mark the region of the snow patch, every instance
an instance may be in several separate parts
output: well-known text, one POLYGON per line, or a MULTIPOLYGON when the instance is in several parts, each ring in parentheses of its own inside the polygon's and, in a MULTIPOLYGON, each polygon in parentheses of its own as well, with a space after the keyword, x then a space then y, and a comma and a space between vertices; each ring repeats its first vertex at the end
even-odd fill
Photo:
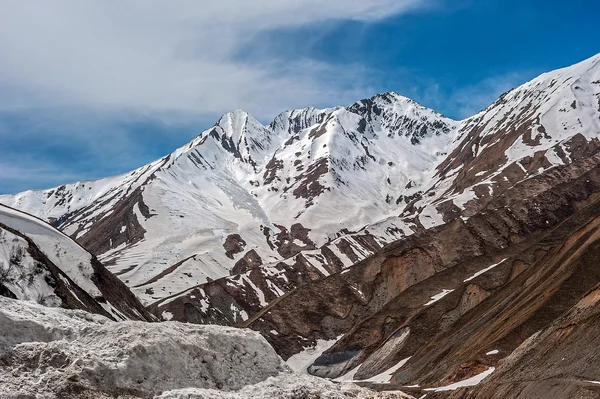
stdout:
POLYGON ((435 295, 430 297, 431 299, 430 301, 424 304, 424 306, 428 306, 438 301, 450 293, 454 291, 454 289, 451 290, 443 289, 443 291, 435 295))
POLYGON ((371 382, 376 383, 385 384, 389 383, 394 373, 407 363, 406 362, 412 357, 408 357, 399 361, 398 363, 391 367, 387 370, 379 374, 368 379, 364 380, 364 382, 371 382))
POLYGON ((483 379, 492 374, 495 369, 494 367, 491 367, 481 373, 469 378, 446 386, 435 388, 428 388, 423 390, 430 391, 439 392, 455 390, 463 387, 467 387, 474 386, 480 383, 483 379))
POLYGON ((499 262, 491 265, 477 272, 468 278, 463 281, 463 282, 467 282, 470 281, 492 269, 499 265, 508 259, 507 257, 499 262))

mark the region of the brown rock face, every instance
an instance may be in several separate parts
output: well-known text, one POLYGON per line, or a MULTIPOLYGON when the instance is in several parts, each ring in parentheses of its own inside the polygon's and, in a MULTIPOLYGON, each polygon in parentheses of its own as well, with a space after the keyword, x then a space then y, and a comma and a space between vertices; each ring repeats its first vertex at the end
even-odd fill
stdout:
MULTIPOLYGON (((600 332, 600 285, 596 285, 573 305, 571 299, 567 306, 571 306, 568 311, 551 323, 548 327, 533 334, 520 345, 507 357, 499 361, 497 370, 487 379, 476 388, 459 390, 448 397, 453 398, 507 398, 511 399, 538 398, 600 398, 600 385, 597 381, 600 374, 600 353, 598 352, 600 332)), ((581 267, 596 264, 599 249, 597 227, 587 225, 584 230, 593 229, 594 233, 585 240, 581 249, 573 252, 569 257, 581 267)), ((561 298, 577 295, 581 291, 571 286, 568 293, 563 292, 561 298)), ((582 278, 571 275, 570 280, 578 280, 582 278)), ((599 222, 595 220, 591 223, 595 225, 599 222)), ((569 252, 565 246, 562 251, 569 252)), ((584 283, 582 288, 590 285, 584 283)))
POLYGON ((308 235, 311 229, 306 228, 299 223, 295 223, 291 227, 289 231, 283 226, 277 226, 280 231, 275 237, 276 239, 275 243, 278 247, 278 251, 283 257, 288 258, 297 254, 304 250, 311 250, 316 248, 314 243, 310 239, 308 235))
POLYGON ((305 198, 307 201, 307 208, 313 204, 313 200, 326 190, 329 189, 319 182, 319 178, 327 173, 329 169, 327 158, 323 158, 310 165, 310 167, 296 178, 300 182, 293 192, 294 196, 297 198, 305 198))
POLYGON ((237 261, 231 271, 233 275, 242 273, 254 268, 261 266, 263 263, 262 259, 256 251, 252 249, 245 254, 244 257, 237 261))
POLYGON ((223 247, 228 258, 233 259, 233 255, 239 253, 243 251, 246 243, 239 234, 231 234, 227 236, 227 237, 224 243, 223 242, 223 247))
MULTIPOLYGON (((131 195, 118 202, 115 206, 110 216, 102 219, 100 215, 97 217, 98 221, 93 223, 90 230, 77 240, 84 247, 94 254, 101 254, 124 243, 132 244, 137 242, 143 238, 146 232, 137 219, 133 209, 137 205, 141 213, 144 217, 149 218, 153 216, 143 200, 141 191, 137 188, 131 195)), ((78 230, 72 236, 77 236, 78 230)))

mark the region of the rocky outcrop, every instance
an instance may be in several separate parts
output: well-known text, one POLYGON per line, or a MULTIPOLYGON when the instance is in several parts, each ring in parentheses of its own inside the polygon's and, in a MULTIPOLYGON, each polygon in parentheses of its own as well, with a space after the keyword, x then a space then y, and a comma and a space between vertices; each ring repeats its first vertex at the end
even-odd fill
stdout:
MULTIPOLYGON (((458 391, 448 397, 455 399, 462 398, 503 398, 564 397, 590 399, 600 396, 599 354, 597 350, 599 343, 600 322, 598 317, 600 313, 599 298, 600 286, 596 286, 586 294, 562 316, 555 321, 547 328, 533 334, 508 356, 499 362, 499 366, 491 376, 474 389, 458 391)), ((589 253, 585 256, 596 258, 598 253, 589 253)))
POLYGON ((225 249, 225 253, 228 258, 234 259, 234 255, 243 252, 245 245, 246 247, 246 243, 239 234, 229 234, 223 244, 223 248, 225 249))

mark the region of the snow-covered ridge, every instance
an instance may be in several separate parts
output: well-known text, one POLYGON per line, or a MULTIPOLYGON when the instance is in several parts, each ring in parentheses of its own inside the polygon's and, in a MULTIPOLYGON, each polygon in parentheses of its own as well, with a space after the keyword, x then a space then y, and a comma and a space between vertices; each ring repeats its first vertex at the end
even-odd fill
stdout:
MULTIPOLYGON (((178 294, 170 295, 155 303, 161 312, 193 303, 198 313, 197 319, 206 322, 237 323, 288 292, 312 280, 320 279, 339 272, 375 253, 385 245, 423 230, 460 218, 465 219, 486 207, 491 201, 509 191, 517 191, 513 196, 529 196, 544 190, 550 182, 534 183, 544 174, 552 174, 551 184, 558 184, 557 178, 568 179, 568 175, 558 176, 552 169, 584 160, 598 152, 600 131, 600 78, 599 55, 568 68, 545 74, 507 93, 479 114, 460 122, 454 141, 446 146, 447 156, 439 157, 435 168, 416 173, 424 183, 403 191, 404 198, 392 214, 383 216, 376 222, 348 231, 342 231, 320 248, 297 242, 302 252, 284 260, 266 260, 260 268, 247 270, 211 283, 191 287, 178 294), (223 302, 223 290, 231 297, 231 302, 223 302), (219 285, 218 294, 208 294, 219 285), (564 121, 559 124, 551 123, 555 118, 564 121), (531 178, 532 184, 523 184, 531 178)), ((342 130, 340 120, 358 115, 341 108, 336 109, 319 126, 330 124, 316 140, 321 140, 337 128, 336 141, 343 142, 343 137, 370 137, 371 129, 391 119, 374 104, 388 104, 388 95, 381 95, 369 100, 363 100, 348 108, 371 109, 368 114, 371 121, 362 128, 342 130)), ((329 201, 321 208, 308 208, 303 215, 320 216, 320 226, 326 226, 327 222, 343 220, 335 211, 351 212, 353 208, 345 206, 343 199, 333 198, 328 190, 318 198, 321 202, 329 201), (319 209, 328 209, 320 215, 319 209)), ((368 181, 361 181, 362 168, 336 168, 332 176, 341 175, 340 181, 359 182, 357 189, 348 190, 348 195, 372 189, 368 181)), ((371 201, 362 203, 361 212, 365 213, 385 194, 374 191, 364 195, 371 201)), ((363 176, 372 177, 385 170, 387 165, 381 165, 363 176)), ((414 103, 400 99, 397 106, 419 109, 414 103)), ((406 172, 406 165, 399 166, 397 156, 391 170, 406 172)), ((333 163, 337 161, 331 148, 327 158, 333 163)), ((350 165, 351 156, 339 161, 343 166, 350 165)), ((283 203, 274 195, 273 207, 283 203)), ((591 158, 586 169, 596 161, 591 158)), ((376 151, 368 146, 370 155, 376 151)), ((427 138, 434 140, 442 134, 427 138)), ((398 134, 404 129, 393 130, 398 134)))
POLYGON ((35 301, 50 306, 76 307, 94 312, 102 311, 116 319, 125 319, 148 320, 150 316, 133 297, 128 289, 106 271, 92 255, 69 237, 36 217, 0 204, 0 272, 2 276, 0 284, 14 296, 20 299, 35 301), (68 296, 60 292, 62 286, 70 292, 76 303, 70 305, 68 296), (42 256, 36 252, 41 250, 42 256))
POLYGON ((82 288, 92 296, 101 296, 99 289, 92 283, 91 278, 94 272, 91 263, 91 255, 78 244, 63 233, 53 228, 37 218, 20 211, 1 205, 0 206, 0 223, 18 231, 31 238, 46 256, 71 278, 76 284, 82 288))
POLYGON ((359 230, 366 225, 399 212, 406 203, 406 197, 418 192, 452 140, 458 124, 406 98, 393 93, 385 93, 349 106, 318 110, 313 108, 283 112, 269 126, 263 126, 244 111, 238 110, 226 114, 212 127, 187 144, 162 159, 120 176, 92 181, 74 183, 49 190, 35 191, 0 197, 0 201, 48 220, 96 254, 148 304, 212 279, 223 277, 250 251, 254 251, 262 264, 277 262, 304 250, 314 250, 346 230, 359 230), (241 237, 239 252, 229 253, 222 247, 232 234, 241 237))

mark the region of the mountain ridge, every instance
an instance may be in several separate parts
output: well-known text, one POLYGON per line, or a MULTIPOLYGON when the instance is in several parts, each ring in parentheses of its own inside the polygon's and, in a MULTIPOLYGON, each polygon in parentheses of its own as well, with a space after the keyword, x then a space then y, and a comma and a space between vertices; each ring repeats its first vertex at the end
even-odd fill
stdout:
MULTIPOLYGON (((419 196, 418 183, 406 175, 411 165, 396 165, 397 160, 408 156, 415 165, 417 178, 428 180, 421 174, 436 163, 431 156, 419 157, 413 146, 425 137, 452 136, 476 123, 486 110, 462 121, 453 121, 393 92, 386 92, 356 102, 347 107, 337 107, 320 110, 310 107, 281 113, 265 127, 241 109, 224 114, 214 126, 165 157, 125 174, 88 183, 79 182, 40 192, 10 196, 0 196, 1 201, 48 218, 77 239, 82 239, 97 254, 110 253, 103 258, 109 265, 117 243, 127 242, 134 246, 146 230, 138 220, 152 218, 152 211, 145 204, 142 194, 135 194, 137 189, 156 179, 157 175, 179 166, 182 156, 189 158, 187 178, 180 177, 177 189, 172 185, 161 189, 177 191, 185 184, 202 186, 188 174, 197 169, 214 170, 224 163, 233 172, 202 184, 224 186, 225 196, 243 196, 241 203, 232 203, 233 208, 245 207, 259 223, 252 229, 266 236, 265 242, 251 244, 255 251, 263 247, 261 262, 275 261, 287 258, 299 250, 313 250, 345 230, 357 230, 390 216, 390 211, 401 210, 403 198, 419 196), (310 209, 320 197, 329 195, 329 202, 341 200, 329 191, 335 187, 355 184, 350 190, 340 191, 355 201, 364 201, 350 222, 343 222, 340 228, 315 225, 314 219, 327 217, 337 219, 335 210, 327 209, 321 214, 318 206, 310 209), (127 198, 131 204, 127 224, 133 232, 126 237, 112 232, 112 237, 89 235, 86 227, 103 219, 114 206, 127 198), (410 136, 410 144, 389 154, 370 154, 371 149, 391 146, 378 136, 387 131, 410 136), (330 231, 321 237, 292 238, 283 244, 286 249, 283 254, 277 253, 281 246, 275 235, 288 236, 294 221, 300 222, 302 231, 330 231), (391 162, 392 175, 380 172, 381 167, 376 164, 360 179, 361 170, 376 158, 379 163, 391 162), (96 194, 78 201, 73 199, 74 194, 87 189, 96 194), (387 190, 386 185, 368 185, 372 179, 385 180, 396 189, 387 190), (385 203, 372 205, 368 203, 370 198, 385 198, 385 203), (301 143, 297 134, 312 127, 301 143), (369 137, 375 137, 379 145, 366 142, 369 137), (39 212, 40 202, 48 210, 39 212), (308 222, 302 219, 309 209, 308 222), (267 216, 265 209, 275 210, 267 216), (344 146, 335 144, 344 139, 344 146), (34 198, 43 194, 47 199, 34 198), (105 204, 93 204, 103 199, 105 204), (427 125, 428 116, 434 121, 427 125), (323 185, 323 179, 332 179, 323 185), (373 214, 364 211, 370 208, 373 214)), ((209 197, 196 194, 177 207, 184 208, 199 200, 214 200, 214 196, 209 197)), ((449 151, 458 137, 450 137, 437 149, 439 154, 449 151)), ((522 87, 561 73, 567 68, 542 75, 522 87)), ((428 226, 440 217, 432 214, 418 221, 428 226)), ((450 170, 456 165, 440 163, 440 174, 450 170)), ((180 257, 167 261, 171 263, 197 254, 187 252, 180 257)), ((120 273, 132 266, 132 261, 113 271, 120 273)), ((223 270, 206 277, 221 277, 228 274, 223 270)), ((505 101, 517 88, 502 96, 498 101, 505 101)), ((596 56, 579 64, 599 62, 596 56)), ((212 269, 227 259, 218 259, 212 269)))
POLYGON ((0 204, 0 289, 2 295, 15 299, 34 301, 47 306, 86 310, 92 313, 100 314, 114 320, 134 320, 155 321, 155 317, 149 314, 124 284, 109 272, 105 268, 97 259, 69 237, 60 232, 36 217, 0 204))
MULTIPOLYGON (((390 131, 398 130, 399 123, 407 126, 402 130, 409 142, 388 154, 383 153, 379 163, 392 163, 391 159, 400 153, 419 154, 410 148, 431 136, 450 135, 455 123, 430 110, 394 93, 384 93, 354 103, 346 108, 338 107, 319 110, 311 107, 281 113, 266 127, 243 111, 239 110, 224 114, 217 123, 187 144, 156 161, 122 175, 92 181, 78 182, 51 189, 1 197, 1 201, 44 217, 100 255, 110 252, 101 258, 111 266, 110 251, 124 241, 117 234, 103 235, 99 247, 97 235, 87 239, 89 225, 98 225, 118 203, 130 202, 127 221, 121 228, 130 228, 131 234, 125 239, 133 246, 146 230, 139 221, 152 218, 153 211, 144 204, 142 189, 148 184, 162 186, 161 178, 175 168, 181 169, 179 187, 186 183, 199 191, 200 181, 188 175, 198 169, 207 174, 225 165, 229 172, 204 181, 204 187, 217 185, 222 193, 210 198, 235 195, 245 198, 232 204, 233 208, 243 208, 259 221, 253 230, 266 236, 266 242, 254 243, 254 248, 263 247, 261 258, 280 260, 302 249, 314 249, 339 231, 337 223, 324 230, 314 226, 298 228, 302 237, 291 237, 292 219, 298 219, 319 201, 321 194, 339 199, 334 187, 353 186, 340 195, 364 202, 382 188, 373 185, 370 191, 363 191, 362 183, 374 177, 366 174, 360 185, 354 182, 354 171, 379 168, 368 148, 377 148, 367 140, 380 140, 378 136, 386 132, 388 141, 394 139, 390 131), (305 235, 310 231, 327 230, 326 234, 314 239, 305 235), (364 137, 358 137, 354 132, 364 129, 364 137), (265 214, 264 209, 273 209, 270 215, 265 214), (45 211, 35 211, 40 205, 45 211), (339 146, 340 137, 345 142, 339 146)), ((352 225, 341 227, 355 229, 378 218, 381 211, 377 207, 386 207, 388 213, 396 208, 401 186, 384 195, 387 202, 374 207, 371 216, 357 208, 352 225)), ((415 158, 414 174, 427 167, 435 157, 421 152, 420 158, 415 158)), ((408 178, 400 171, 378 175, 377 180, 408 182, 408 178)), ((208 198, 199 193, 188 199, 188 203, 208 198)), ((207 277, 221 277, 227 274, 224 270, 207 277)), ((132 265, 128 265, 114 270, 118 275, 132 265)), ((180 259, 198 255, 186 252, 180 259)), ((231 199, 225 199, 209 206, 216 206, 231 199)), ((134 285, 144 282, 139 279, 134 285)), ((312 219, 321 217, 309 215, 312 219)))

